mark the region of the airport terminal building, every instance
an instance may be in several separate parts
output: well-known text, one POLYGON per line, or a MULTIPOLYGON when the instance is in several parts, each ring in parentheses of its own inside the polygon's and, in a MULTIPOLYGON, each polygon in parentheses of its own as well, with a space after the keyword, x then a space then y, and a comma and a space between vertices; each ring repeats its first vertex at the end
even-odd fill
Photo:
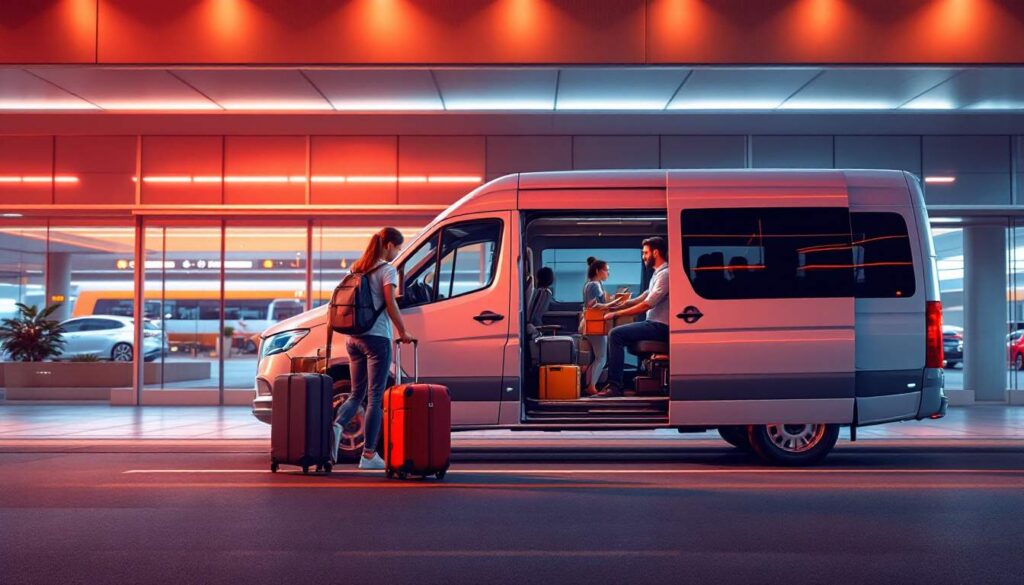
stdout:
MULTIPOLYGON (((1024 282, 1024 73, 1024 28, 1024 6, 1005 1, 717 3, 699 0, 554 1, 528 0, 452 3, 442 15, 416 2, 314 2, 298 16, 287 2, 54 0, 4 6, 0 18, 0 319, 15 316, 18 304, 60 305, 53 316, 68 321, 67 368, 36 369, 0 362, 0 384, 12 400, 107 400, 116 404, 248 404, 252 401, 261 330, 325 302, 375 230, 389 224, 412 236, 463 195, 498 177, 521 172, 616 169, 892 169, 909 171, 922 182, 934 239, 946 330, 946 390, 953 404, 1022 402, 1024 282)), ((634 250, 598 249, 602 255, 635 254, 634 250)))

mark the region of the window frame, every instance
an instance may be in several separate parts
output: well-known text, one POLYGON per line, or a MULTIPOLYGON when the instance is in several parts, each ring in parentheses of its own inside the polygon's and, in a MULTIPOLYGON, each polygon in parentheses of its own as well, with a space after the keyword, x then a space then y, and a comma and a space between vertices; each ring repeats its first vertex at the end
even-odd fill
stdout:
MULTIPOLYGON (((435 275, 431 288, 432 300, 420 304, 400 306, 401 309, 426 306, 431 305, 483 291, 492 287, 495 283, 501 254, 501 248, 503 241, 505 224, 504 220, 498 217, 486 217, 449 223, 440 226, 417 246, 402 262, 399 272, 401 280, 403 296, 405 292, 407 275, 405 264, 419 252, 425 246, 435 242, 435 251, 434 258, 430 263, 423 266, 423 271, 433 266, 435 275), (438 295, 441 277, 441 263, 444 258, 444 236, 447 231, 456 227, 477 223, 492 223, 497 225, 497 239, 495 243, 495 253, 492 259, 487 283, 480 287, 451 296, 439 300, 438 295)), ((452 263, 453 280, 458 248, 455 248, 452 263)))

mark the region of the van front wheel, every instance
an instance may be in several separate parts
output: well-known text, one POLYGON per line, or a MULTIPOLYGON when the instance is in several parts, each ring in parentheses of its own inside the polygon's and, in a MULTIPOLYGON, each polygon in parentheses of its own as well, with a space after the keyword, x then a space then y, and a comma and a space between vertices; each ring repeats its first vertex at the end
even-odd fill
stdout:
POLYGON ((821 461, 832 449, 838 440, 839 426, 834 424, 814 424, 781 424, 755 425, 748 428, 748 437, 752 450, 766 463, 777 465, 795 466, 812 465, 821 461))

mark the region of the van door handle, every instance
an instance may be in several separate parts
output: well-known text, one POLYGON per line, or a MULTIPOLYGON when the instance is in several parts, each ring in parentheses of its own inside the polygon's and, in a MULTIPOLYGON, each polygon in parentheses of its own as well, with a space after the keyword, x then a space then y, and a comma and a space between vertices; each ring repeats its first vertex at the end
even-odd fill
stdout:
POLYGON ((691 305, 686 307, 683 311, 677 314, 676 316, 688 324, 693 324, 703 317, 703 313, 696 307, 691 305))
POLYGON ((494 322, 500 321, 504 319, 504 315, 498 314, 491 311, 483 311, 483 312, 473 317, 473 319, 481 323, 490 324, 494 322))

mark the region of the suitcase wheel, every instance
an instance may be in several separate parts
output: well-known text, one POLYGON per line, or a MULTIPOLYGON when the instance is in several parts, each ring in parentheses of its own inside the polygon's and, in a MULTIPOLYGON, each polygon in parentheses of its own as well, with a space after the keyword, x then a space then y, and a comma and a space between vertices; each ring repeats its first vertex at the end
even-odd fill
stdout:
POLYGON ((391 479, 395 478, 394 477, 394 472, 391 470, 389 469, 385 471, 386 478, 391 479))
POLYGON ((329 462, 326 462, 323 467, 324 471, 329 474, 333 471, 333 464, 329 462))
POLYGON ((323 470, 323 466, 319 464, 315 466, 315 472, 318 473, 322 471, 323 470))
POLYGON ((276 462, 272 462, 270 468, 270 469, 272 473, 276 473, 277 472, 279 468, 279 464, 276 462))
POLYGON ((435 476, 438 480, 443 480, 446 475, 446 470, 441 470, 436 473, 435 476))
POLYGON ((302 469, 303 474, 308 474, 309 470, 309 466, 308 465, 304 465, 303 464, 302 469))

